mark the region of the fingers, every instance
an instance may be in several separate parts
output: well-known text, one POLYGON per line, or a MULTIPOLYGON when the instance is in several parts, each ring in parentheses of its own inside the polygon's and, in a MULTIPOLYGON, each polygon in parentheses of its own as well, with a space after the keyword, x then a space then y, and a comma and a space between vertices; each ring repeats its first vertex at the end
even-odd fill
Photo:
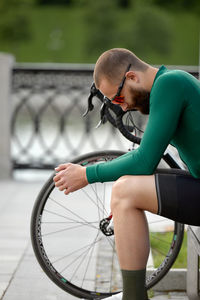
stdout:
POLYGON ((61 174, 56 174, 53 178, 53 179, 55 183, 59 181, 61 178, 61 174))
POLYGON ((60 191, 64 191, 64 194, 67 195, 72 192, 83 187, 84 186, 88 184, 88 182, 85 182, 85 176, 83 171, 83 167, 75 165, 71 163, 66 163, 68 164, 62 164, 58 166, 55 170, 57 172, 53 178, 55 185, 60 191))
POLYGON ((69 164, 62 164, 55 168, 55 171, 58 172, 53 178, 53 179, 55 183, 59 181, 61 178, 63 173, 62 170, 63 172, 66 168, 67 170, 67 167, 71 164, 67 163, 69 164))
POLYGON ((54 176, 53 179, 54 182, 56 187, 61 191, 65 191, 63 190, 67 189, 67 184, 63 177, 63 171, 59 171, 59 173, 54 176))
POLYGON ((71 192, 70 188, 66 188, 64 194, 67 195, 71 192))
POLYGON ((55 185, 58 189, 59 188, 60 191, 62 191, 66 188, 66 184, 67 183, 63 182, 62 178, 61 180, 55 181, 54 179, 55 185))
POLYGON ((57 188, 61 191, 63 191, 67 188, 63 185, 61 186, 60 186, 57 188))
POLYGON ((67 186, 67 183, 62 180, 63 179, 57 178, 55 181, 54 179, 55 185, 60 191, 64 191, 64 194, 67 195, 71 192, 72 192, 71 188, 67 186))
POLYGON ((65 169, 69 166, 68 162, 67 164, 62 164, 55 168, 55 171, 58 172, 65 169))
POLYGON ((55 182, 59 181, 62 177, 63 173, 63 170, 60 170, 53 178, 54 182, 55 182))

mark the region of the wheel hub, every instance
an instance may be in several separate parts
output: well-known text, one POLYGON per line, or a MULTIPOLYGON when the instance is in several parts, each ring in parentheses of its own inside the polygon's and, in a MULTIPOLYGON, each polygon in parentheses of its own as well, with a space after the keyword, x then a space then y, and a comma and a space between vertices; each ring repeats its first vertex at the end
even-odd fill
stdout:
POLYGON ((102 219, 99 224, 100 229, 104 235, 109 236, 114 235, 114 230, 112 226, 109 226, 112 218, 112 216, 110 216, 110 217, 102 219))

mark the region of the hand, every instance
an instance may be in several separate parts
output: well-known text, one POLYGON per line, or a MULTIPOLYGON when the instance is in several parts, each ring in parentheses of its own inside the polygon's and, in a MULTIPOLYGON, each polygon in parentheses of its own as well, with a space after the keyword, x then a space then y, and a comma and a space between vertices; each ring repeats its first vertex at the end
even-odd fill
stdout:
POLYGON ((64 192, 67 196, 70 193, 82 188, 89 184, 86 175, 86 168, 76 164, 68 163, 66 164, 62 164, 55 168, 56 172, 58 172, 53 179, 55 183, 55 186, 59 188, 60 191, 66 191, 64 192))

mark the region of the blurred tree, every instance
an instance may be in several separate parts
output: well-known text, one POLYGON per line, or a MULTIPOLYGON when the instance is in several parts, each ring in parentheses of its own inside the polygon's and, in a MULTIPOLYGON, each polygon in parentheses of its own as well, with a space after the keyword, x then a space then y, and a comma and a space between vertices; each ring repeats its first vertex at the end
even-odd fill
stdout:
POLYGON ((88 3, 88 7, 87 12, 85 17, 86 19, 86 23, 88 27, 87 33, 85 41, 86 45, 86 53, 90 55, 97 55, 110 48, 114 47, 117 37, 118 37, 117 32, 117 21, 116 6, 116 2, 112 0, 108 1, 109 0, 102 0, 98 1, 90 0, 88 3))
POLYGON ((1 41, 5 41, 10 43, 14 43, 17 41, 26 40, 30 38, 31 34, 30 32, 29 21, 26 15, 23 11, 23 9, 24 5, 28 5, 32 4, 32 0, 26 0, 22 1, 18 0, 1 0, 0 5, 0 16, 1 14, 0 23, 0 39, 1 41))
POLYGON ((132 49, 136 52, 141 55, 147 55, 151 53, 164 54, 168 54, 170 53, 172 37, 172 30, 170 26, 170 20, 168 16, 162 11, 154 7, 144 7, 140 8, 135 12, 133 25, 127 34, 129 38, 124 42, 128 48, 132 49))
POLYGON ((37 4, 42 5, 68 5, 72 3, 72 1, 70 0, 36 0, 37 4))
POLYGON ((198 13, 200 13, 200 1, 198 0, 167 0, 169 1, 163 0, 153 0, 153 2, 157 5, 174 10, 189 10, 198 13))
POLYGON ((123 8, 129 8, 131 4, 131 1, 129 0, 118 0, 118 5, 123 8))

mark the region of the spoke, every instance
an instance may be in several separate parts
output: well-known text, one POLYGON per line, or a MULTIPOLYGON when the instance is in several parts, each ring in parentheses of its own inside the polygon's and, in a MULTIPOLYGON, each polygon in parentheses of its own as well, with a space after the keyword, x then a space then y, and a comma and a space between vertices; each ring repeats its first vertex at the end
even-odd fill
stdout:
MULTIPOLYGON (((84 221, 84 223, 90 223, 83 218, 69 209, 63 205, 59 203, 50 197, 49 198, 50 200, 55 203, 59 206, 63 208, 67 211, 71 213, 73 215, 84 221)), ((93 227, 95 228, 94 225, 93 227)))
MULTIPOLYGON (((100 241, 102 238, 99 239, 99 240, 90 244, 84 252, 77 257, 71 262, 63 269, 62 270, 60 273, 64 272, 67 268, 68 268, 74 263, 82 256, 86 253, 88 253, 88 249, 94 244, 100 241)), ((85 246, 84 248, 86 248, 85 246)))
MULTIPOLYGON (((58 222, 54 221, 50 222, 49 220, 49 222, 45 221, 40 223, 43 224, 74 224, 74 220, 73 222, 66 222, 68 221, 64 222, 63 220, 63 222, 59 221, 61 222, 57 221, 58 222)), ((45 211, 45 210, 44 209, 44 211, 45 211)), ((48 212, 48 211, 47 210, 47 212, 48 212)))
POLYGON ((82 264, 90 250, 90 248, 88 249, 79 256, 75 261, 77 260, 82 256, 83 256, 79 264, 76 268, 70 279, 70 283, 71 282, 73 278, 82 264))
POLYGON ((94 188, 91 184, 91 188, 99 201, 101 203, 102 207, 102 209, 101 210, 103 211, 103 215, 105 212, 108 216, 108 213, 105 207, 105 204, 102 202, 97 193, 94 189, 94 188))
MULTIPOLYGON (((88 270, 92 255, 94 251, 94 247, 93 247, 91 252, 90 253, 89 259, 88 260, 88 264, 87 264, 85 272, 83 278, 82 282, 82 286, 83 288, 83 284, 87 273, 87 269, 88 270)), ((96 237, 97 240, 99 234, 99 232, 96 237)))
POLYGON ((47 236, 58 233, 65 231, 72 230, 70 229, 75 229, 83 226, 84 225, 89 225, 87 224, 80 224, 82 225, 78 225, 70 227, 69 227, 55 231, 54 231, 47 233, 41 235, 42 237, 47 236))
MULTIPOLYGON (((100 208, 98 198, 97 186, 96 182, 94 185, 95 187, 95 191, 96 201, 98 209, 98 219, 100 220, 101 219, 100 216, 100 208)), ((104 210, 104 207, 103 208, 104 210)))
POLYGON ((71 220, 72 222, 77 223, 77 220, 75 220, 64 215, 59 214, 55 212, 45 209, 43 211, 47 212, 54 215, 67 219, 67 220, 71 220))
MULTIPOLYGON (((44 209, 44 211, 57 216, 62 217, 73 222, 70 223, 76 223, 84 225, 86 225, 90 226, 90 227, 95 229, 97 230, 100 228, 93 226, 90 225, 92 224, 97 224, 95 223, 99 224, 99 222, 97 221, 91 222, 85 221, 87 222, 81 222, 70 218, 66 216, 61 215, 57 213, 50 211, 46 209, 44 209)), ((44 223, 46 222, 41 222, 44 223)))
MULTIPOLYGON (((65 255, 62 257, 58 259, 53 261, 52 264, 54 264, 61 260, 62 260, 70 256, 75 254, 76 253, 81 251, 86 248, 89 248, 91 245, 91 243, 90 243, 86 245, 74 251, 73 251, 70 253, 66 255, 65 255)), ((102 238, 99 239, 99 240, 100 241, 102 238)))
POLYGON ((115 243, 113 239, 113 242, 112 239, 108 236, 106 236, 106 239, 107 241, 115 252, 115 246, 114 248, 115 243))
MULTIPOLYGON (((57 221, 59 222, 54 221, 50 222, 51 221, 48 222, 44 221, 46 222, 41 222, 41 224, 74 224, 75 222, 78 223, 85 225, 84 224, 83 222, 71 221, 73 222, 61 222, 57 221)), ((99 221, 96 221, 92 222, 88 222, 89 225, 90 223, 93 224, 99 224, 99 221)))
MULTIPOLYGON (((70 280, 71 282, 73 278, 82 264, 86 257, 89 253, 92 247, 93 249, 91 252, 93 253, 95 242, 97 239, 99 235, 99 232, 96 236, 95 241, 94 239, 93 245, 92 243, 88 250, 86 251, 85 252, 85 253, 82 259, 81 260, 81 261, 75 270, 70 280)), ((87 264, 85 273, 87 272, 87 268, 88 264, 87 264)), ((82 286, 83 284, 83 283, 85 276, 82 281, 82 286)), ((89 258, 90 260, 90 257, 89 258)))
MULTIPOLYGON (((105 210, 104 206, 103 208, 100 208, 98 205, 88 193, 89 192, 87 192, 83 189, 80 190, 90 199, 93 204, 97 207, 99 213, 99 208, 102 212, 103 214, 105 210)), ((94 188, 93 188, 91 184, 91 187, 95 194, 94 188)), ((100 221, 100 218, 99 219, 100 221)))

